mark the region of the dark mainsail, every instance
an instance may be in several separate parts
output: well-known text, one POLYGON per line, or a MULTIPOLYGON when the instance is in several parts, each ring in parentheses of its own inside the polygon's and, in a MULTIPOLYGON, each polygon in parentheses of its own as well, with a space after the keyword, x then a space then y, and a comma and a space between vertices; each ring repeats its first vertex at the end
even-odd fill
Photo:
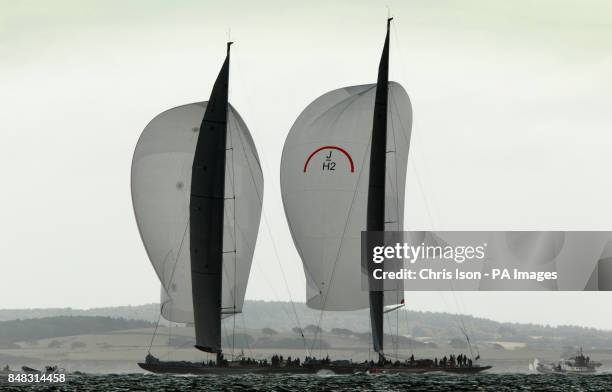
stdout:
POLYGON ((199 131, 192 168, 190 203, 190 252, 194 318, 196 341, 196 348, 206 352, 221 353, 221 313, 222 291, 224 214, 227 135, 228 93, 230 50, 231 43, 227 44, 227 55, 213 88, 199 131))
MULTIPOLYGON (((389 41, 390 23, 393 18, 388 18, 387 23, 387 32, 379 66, 375 97, 370 156, 370 163, 367 208, 367 222, 366 227, 367 231, 385 231, 385 197, 386 175, 387 133, 388 87, 389 41)), ((369 291, 371 328, 374 350, 382 356, 383 350, 383 327, 384 291, 369 291)), ((372 270, 368 274, 372 276, 372 270)))

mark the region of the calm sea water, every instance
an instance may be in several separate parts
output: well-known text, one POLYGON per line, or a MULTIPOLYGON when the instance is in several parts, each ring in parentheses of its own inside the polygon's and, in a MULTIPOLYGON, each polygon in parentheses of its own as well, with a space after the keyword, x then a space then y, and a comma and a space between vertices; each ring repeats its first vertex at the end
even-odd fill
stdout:
MULTIPOLYGON (((82 391, 215 391, 329 391, 346 392, 379 391, 408 391, 412 392, 427 391, 439 392, 446 391, 487 391, 504 392, 509 391, 612 392, 612 374, 594 375, 555 375, 509 374, 455 375, 434 374, 424 375, 372 375, 362 374, 347 376, 298 375, 292 376, 262 376, 250 375, 217 377, 219 376, 171 376, 132 374, 122 375, 96 375, 70 376, 67 385, 28 387, 27 390, 82 391)), ((3 386, 2 390, 24 390, 26 387, 3 386)))

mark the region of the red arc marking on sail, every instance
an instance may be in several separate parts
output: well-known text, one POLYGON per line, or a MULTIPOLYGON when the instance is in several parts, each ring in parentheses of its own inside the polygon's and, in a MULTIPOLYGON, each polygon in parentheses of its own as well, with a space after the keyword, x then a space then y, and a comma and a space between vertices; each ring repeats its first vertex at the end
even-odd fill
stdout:
POLYGON ((303 172, 306 172, 310 161, 313 157, 315 155, 319 152, 326 149, 330 149, 337 150, 344 154, 347 158, 349 162, 351 172, 355 171, 354 163, 352 158, 350 154, 344 149, 338 146, 324 146, 317 149, 310 154, 306 161, 304 165, 303 172))

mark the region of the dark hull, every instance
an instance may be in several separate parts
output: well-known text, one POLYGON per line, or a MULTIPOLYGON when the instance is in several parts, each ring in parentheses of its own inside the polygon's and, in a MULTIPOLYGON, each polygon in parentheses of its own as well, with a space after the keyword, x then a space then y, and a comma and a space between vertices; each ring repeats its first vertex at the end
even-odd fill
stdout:
POLYGON ((40 370, 28 367, 29 366, 22 366, 22 371, 27 374, 41 374, 42 372, 40 370))
POLYGON ((319 372, 332 372, 335 374, 351 374, 361 372, 368 372, 374 374, 413 374, 435 372, 443 372, 461 374, 472 374, 481 372, 490 369, 492 366, 485 366, 454 368, 418 367, 377 367, 369 368, 363 365, 342 366, 330 365, 320 365, 285 367, 257 366, 227 366, 223 367, 209 366, 205 366, 197 364, 180 364, 162 363, 137 363, 141 368, 153 373, 164 374, 218 375, 253 374, 315 374, 319 372))
POLYGON ((285 367, 257 366, 227 366, 223 367, 209 366, 204 366, 196 364, 182 364, 178 365, 161 363, 137 363, 141 368, 153 373, 166 374, 181 374, 204 375, 222 375, 245 374, 315 374, 320 371, 331 371, 337 374, 350 374, 361 371, 365 371, 366 367, 348 366, 307 366, 285 367))
POLYGON ((376 368, 369 369, 369 373, 396 374, 400 374, 407 373, 405 374, 416 373, 422 373, 441 372, 459 374, 473 374, 481 372, 492 368, 492 366, 476 366, 472 367, 400 367, 394 367, 376 368))
POLYGON ((479 373, 481 372, 492 368, 492 366, 477 366, 473 367, 467 367, 451 368, 447 368, 441 369, 438 371, 448 372, 446 373, 468 374, 472 374, 479 373))

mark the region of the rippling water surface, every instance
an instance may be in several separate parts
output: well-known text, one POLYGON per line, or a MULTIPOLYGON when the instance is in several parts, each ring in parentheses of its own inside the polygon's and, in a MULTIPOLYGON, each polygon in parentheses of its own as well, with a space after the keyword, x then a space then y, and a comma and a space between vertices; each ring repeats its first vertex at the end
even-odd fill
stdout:
MULTIPOLYGON (((497 392, 516 391, 557 391, 612 392, 612 374, 594 375, 554 375, 508 374, 452 375, 439 374, 417 375, 372 375, 362 374, 347 376, 298 375, 294 376, 261 376, 253 375, 231 376, 166 376, 158 375, 126 374, 124 375, 94 375, 70 376, 67 384, 54 386, 27 387, 34 390, 77 391, 195 391, 339 391, 359 392, 364 391, 408 391, 412 392, 423 391, 493 391, 497 392)), ((24 390, 15 386, 3 390, 24 390)))

